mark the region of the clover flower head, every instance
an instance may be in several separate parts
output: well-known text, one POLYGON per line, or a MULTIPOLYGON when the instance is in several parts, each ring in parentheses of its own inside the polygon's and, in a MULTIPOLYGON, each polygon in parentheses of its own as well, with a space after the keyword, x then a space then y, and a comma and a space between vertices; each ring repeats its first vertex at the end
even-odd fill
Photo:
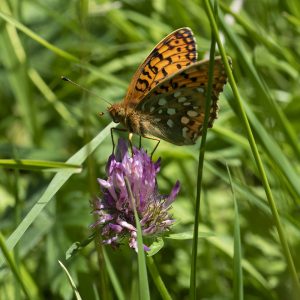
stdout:
MULTIPOLYGON (((137 232, 135 224, 134 212, 131 199, 125 183, 126 177, 130 185, 140 222, 143 237, 154 237, 170 229, 170 227, 174 222, 168 211, 179 191, 180 187, 178 180, 169 195, 159 195, 158 186, 156 176, 160 169, 160 158, 155 163, 144 150, 133 147, 132 155, 129 154, 127 142, 120 138, 116 151, 116 155, 112 154, 109 159, 106 167, 107 179, 98 179, 102 192, 102 197, 95 200, 93 204, 93 213, 97 216, 96 221, 91 227, 100 229, 103 244, 109 244, 115 247, 119 246, 123 237, 129 237, 129 246, 137 251, 137 232)), ((146 251, 150 249, 144 245, 146 251)))

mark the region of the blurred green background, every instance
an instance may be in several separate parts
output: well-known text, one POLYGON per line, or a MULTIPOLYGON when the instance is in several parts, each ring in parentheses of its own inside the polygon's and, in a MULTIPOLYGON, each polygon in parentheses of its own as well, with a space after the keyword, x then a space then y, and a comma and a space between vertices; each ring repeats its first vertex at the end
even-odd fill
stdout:
MULTIPOLYGON (((0 160, 0 230, 5 237, 9 249, 14 248, 14 256, 27 286, 38 299, 75 299, 65 273, 59 265, 57 260, 64 260, 66 251, 74 242, 85 240, 91 233, 89 226, 93 221, 90 202, 100 191, 95 178, 104 178, 106 161, 112 150, 109 130, 102 131, 111 121, 107 113, 100 117, 98 113, 106 111, 107 105, 99 99, 61 80, 61 75, 67 76, 110 102, 120 101, 124 96, 132 75, 153 47, 164 37, 175 29, 186 26, 192 29, 197 39, 199 58, 207 57, 210 49, 211 29, 202 1, 164 0, 82 1, 0 0, 0 158, 17 160, 12 162, 0 160), (81 161, 71 160, 74 165, 56 165, 55 162, 65 162, 99 133, 103 133, 96 142, 96 150, 88 156, 93 145, 82 150, 81 161), (15 162, 28 159, 28 167, 21 166, 15 162), (56 173, 56 181, 49 184, 56 173)), ((299 227, 300 169, 300 145, 299 141, 300 119, 300 1, 255 0, 251 1, 220 1, 220 16, 219 25, 224 47, 233 60, 233 72, 267 173, 299 276, 300 231, 299 227)), ((297 299, 286 263, 262 185, 228 84, 219 100, 220 112, 213 128, 208 131, 201 204, 201 232, 213 233, 214 237, 200 238, 197 277, 199 297, 203 299, 233 299, 233 239, 234 215, 233 198, 226 169, 228 163, 233 179, 233 186, 239 209, 243 264, 243 283, 245 299, 297 299)), ((162 166, 158 181, 161 193, 168 193, 176 180, 180 180, 182 186, 180 194, 173 206, 173 214, 177 221, 172 233, 191 233, 193 228, 199 142, 195 146, 179 147, 162 141, 153 158, 162 157, 162 166)), ((188 299, 192 240, 165 239, 165 246, 154 258, 161 276, 173 299, 188 299)), ((91 243, 69 261, 66 265, 83 299, 98 299, 104 272, 102 262, 98 261, 94 243, 91 243)), ((107 257, 116 273, 125 299, 137 299, 137 269, 136 254, 125 245, 118 250, 106 249, 107 257)), ((1 256, 0 283, 0 299, 25 299, 11 271, 1 256)), ((122 299, 108 275, 106 283, 108 299, 122 299)), ((155 286, 150 279, 151 299, 161 299, 155 286)), ((153 149, 154 143, 143 140, 145 149, 153 149)))

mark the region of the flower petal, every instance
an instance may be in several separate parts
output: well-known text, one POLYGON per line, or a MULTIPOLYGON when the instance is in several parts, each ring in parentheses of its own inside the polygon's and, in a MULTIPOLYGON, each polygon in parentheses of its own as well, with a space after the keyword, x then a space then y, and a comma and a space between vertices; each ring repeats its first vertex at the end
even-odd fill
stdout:
MULTIPOLYGON (((136 209, 139 217, 143 235, 149 237, 156 236, 169 229, 174 222, 172 218, 169 214, 170 205, 174 200, 180 189, 180 184, 178 180, 169 195, 161 195, 158 190, 157 175, 160 170, 161 160, 153 162, 145 150, 133 147, 132 151, 133 155, 129 155, 128 148, 128 143, 120 138, 116 150, 116 155, 112 154, 109 158, 106 167, 107 179, 98 179, 102 193, 102 197, 95 200, 93 213, 98 218, 92 226, 97 228, 102 236, 103 243, 116 247, 120 244, 122 239, 125 235, 129 236, 129 246, 137 251, 137 236, 135 220, 132 204, 125 182, 125 176, 128 180, 135 200, 136 209)), ((147 251, 151 249, 144 244, 144 250, 147 251)))
POLYGON ((165 206, 169 206, 175 199, 178 193, 179 193, 180 187, 180 183, 177 179, 177 181, 170 194, 165 202, 165 206))
POLYGON ((119 139, 116 151, 116 157, 117 161, 122 161, 123 157, 126 156, 127 156, 128 152, 128 146, 127 142, 123 139, 119 139))

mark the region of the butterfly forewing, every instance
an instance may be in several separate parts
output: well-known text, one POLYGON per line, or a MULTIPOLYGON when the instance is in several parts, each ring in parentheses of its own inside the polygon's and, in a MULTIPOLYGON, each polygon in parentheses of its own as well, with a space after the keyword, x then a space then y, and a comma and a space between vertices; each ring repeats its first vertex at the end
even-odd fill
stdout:
POLYGON ((140 66, 133 77, 124 100, 124 104, 133 107, 137 104, 154 88, 165 79, 179 70, 184 68, 192 63, 196 62, 197 58, 196 42, 190 28, 186 27, 177 30, 170 34, 157 45, 146 59, 140 66))
MULTIPOLYGON (((205 99, 207 91, 209 60, 199 62, 195 63, 179 71, 168 77, 157 85, 146 97, 142 99, 135 109, 141 114, 147 115, 147 117, 150 121, 151 125, 151 134, 175 144, 181 145, 186 144, 194 144, 199 135, 201 135, 205 111, 205 99)), ((218 107, 217 103, 218 97, 227 79, 221 58, 216 58, 214 68, 214 76, 211 106, 209 120, 209 127, 211 127, 217 116, 218 107)))

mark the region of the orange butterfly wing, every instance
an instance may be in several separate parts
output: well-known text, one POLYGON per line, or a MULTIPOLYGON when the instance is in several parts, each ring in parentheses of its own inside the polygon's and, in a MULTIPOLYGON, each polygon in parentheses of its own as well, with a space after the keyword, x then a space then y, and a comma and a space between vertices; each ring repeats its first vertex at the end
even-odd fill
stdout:
POLYGON ((173 32, 166 37, 154 48, 146 59, 140 66, 134 75, 127 91, 127 93, 124 99, 124 105, 133 107, 139 103, 149 92, 151 90, 167 77, 181 69, 197 61, 197 55, 196 42, 191 29, 187 27, 183 27, 173 32))

